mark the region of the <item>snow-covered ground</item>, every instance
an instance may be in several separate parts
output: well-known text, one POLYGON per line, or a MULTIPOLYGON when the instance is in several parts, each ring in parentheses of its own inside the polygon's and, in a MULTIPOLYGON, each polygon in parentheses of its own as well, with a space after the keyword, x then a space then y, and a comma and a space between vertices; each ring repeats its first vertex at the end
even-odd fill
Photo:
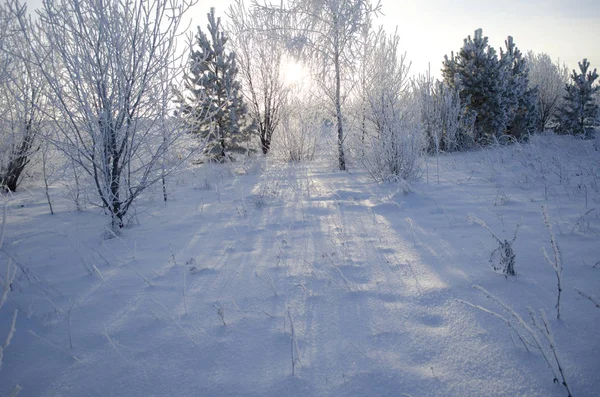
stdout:
MULTIPOLYGON (((159 191, 138 205, 136 218, 120 238, 101 239, 106 220, 96 208, 76 212, 59 187, 52 189, 57 215, 49 215, 42 189, 30 188, 8 200, 4 250, 22 267, 0 315, 0 344, 4 341, 14 310, 19 309, 15 337, 5 350, 0 376, 0 395, 7 395, 17 383, 25 396, 567 396, 566 388, 557 383, 543 356, 533 345, 523 346, 517 332, 534 341, 512 316, 473 286, 480 285, 517 312, 543 343, 545 337, 532 324, 526 308, 546 310, 567 383, 574 396, 597 396, 600 391, 600 309, 574 289, 600 300, 600 153, 593 151, 592 142, 545 135, 528 144, 440 156, 430 159, 424 177, 408 191, 396 184, 377 185, 358 166, 350 172, 336 171, 334 162, 322 160, 303 164, 283 164, 261 159, 242 165, 193 167, 173 179, 169 203, 164 206, 159 191), (521 223, 514 248, 517 277, 507 277, 491 268, 490 254, 499 244, 474 218, 484 221, 499 238, 511 240, 517 224, 521 223), (556 320, 557 280, 555 270, 543 259, 542 246, 552 255, 550 237, 541 214, 545 204, 563 260, 561 320, 556 320), (465 303, 492 310, 510 320, 512 329, 501 319, 465 303)), ((7 259, 2 253, 0 269, 3 278, 7 259)))

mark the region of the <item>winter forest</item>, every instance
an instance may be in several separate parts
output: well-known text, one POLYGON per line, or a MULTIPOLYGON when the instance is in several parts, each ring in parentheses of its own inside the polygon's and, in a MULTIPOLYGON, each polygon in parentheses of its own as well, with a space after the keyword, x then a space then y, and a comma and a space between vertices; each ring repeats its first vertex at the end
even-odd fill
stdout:
POLYGON ((191 15, 198 0, 45 0, 33 9, 21 0, 0 0, 0 396, 540 396, 598 396, 600 383, 600 79, 585 53, 574 69, 547 53, 519 47, 519 37, 488 37, 483 27, 469 32, 426 70, 415 70, 398 31, 379 23, 388 3, 375 0, 232 0, 224 6, 215 1, 208 15, 191 15))

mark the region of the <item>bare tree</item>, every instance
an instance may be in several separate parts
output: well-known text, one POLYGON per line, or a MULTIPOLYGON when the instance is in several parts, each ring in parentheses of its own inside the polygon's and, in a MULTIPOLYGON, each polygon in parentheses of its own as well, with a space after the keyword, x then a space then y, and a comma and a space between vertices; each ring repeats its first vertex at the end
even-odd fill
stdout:
POLYGON ((389 35, 381 28, 373 40, 373 50, 369 63, 367 85, 365 92, 370 106, 370 117, 377 135, 381 135, 388 125, 392 125, 397 117, 402 117, 400 110, 400 105, 408 94, 408 74, 410 65, 406 60, 406 53, 400 53, 399 46, 400 37, 397 33, 389 35))
POLYGON ((297 57, 301 57, 308 62, 311 70, 318 78, 315 79, 332 105, 337 128, 338 161, 340 170, 346 170, 344 147, 345 134, 343 106, 351 84, 347 84, 352 76, 355 64, 354 59, 359 48, 364 25, 370 22, 370 16, 380 11, 380 4, 374 5, 368 0, 289 0, 278 5, 260 5, 257 0, 252 2, 259 11, 265 12, 274 23, 268 29, 277 37, 283 40, 288 50, 297 57))
MULTIPOLYGON (((16 0, 9 0, 0 6, 0 13, 5 22, 2 26, 6 36, 0 50, 0 69, 4 72, 3 77, 0 81, 0 187, 12 191, 16 190, 21 181, 24 171, 30 162, 34 153, 38 149, 43 120, 43 109, 45 102, 44 90, 46 85, 39 71, 32 62, 32 51, 30 46, 26 41, 27 34, 31 34, 32 28, 31 24, 26 22, 22 27, 29 32, 25 35, 21 30, 17 15, 11 13, 9 9, 17 9, 25 13, 25 8, 16 0)), ((35 31, 37 37, 43 37, 43 32, 35 31)))
POLYGON ((535 54, 530 50, 527 55, 527 62, 529 65, 529 87, 538 87, 538 128, 542 131, 549 127, 550 122, 556 114, 559 108, 565 93, 565 86, 569 79, 569 70, 565 64, 561 65, 559 61, 554 62, 548 54, 544 53, 535 54))
POLYGON ((411 181, 419 178, 420 169, 419 158, 423 151, 425 142, 419 115, 419 101, 408 88, 409 65, 406 60, 406 55, 399 52, 399 37, 397 33, 389 35, 382 29, 373 38, 373 51, 370 55, 367 84, 363 91, 369 104, 367 129, 369 138, 365 154, 362 159, 363 164, 374 179, 381 181, 399 179, 411 181))
POLYGON ((283 106, 289 91, 284 82, 282 70, 285 52, 283 47, 272 41, 262 28, 271 22, 264 19, 265 14, 246 8, 243 0, 236 0, 234 4, 230 7, 228 15, 230 19, 228 27, 236 53, 240 75, 243 81, 243 92, 250 107, 250 112, 256 123, 260 139, 261 149, 265 155, 269 152, 273 135, 281 120, 283 106))
POLYGON ((424 76, 420 76, 413 81, 421 109, 421 121, 427 140, 427 152, 439 154, 439 152, 460 150, 466 148, 472 140, 472 130, 474 119, 473 115, 468 112, 460 101, 459 91, 451 88, 441 80, 432 80, 429 72, 424 76))
POLYGON ((289 162, 298 162, 308 160, 312 160, 315 156, 318 145, 318 139, 325 127, 323 121, 326 116, 324 113, 322 103, 315 92, 309 87, 297 87, 301 92, 294 95, 289 95, 282 107, 281 114, 281 121, 278 126, 277 139, 273 141, 273 152, 275 156, 289 162))
MULTIPOLYGON (((93 182, 99 202, 111 217, 111 229, 116 233, 124 224, 124 217, 136 198, 150 186, 162 180, 173 168, 165 169, 167 154, 180 149, 178 159, 184 159, 191 153, 180 146, 187 125, 169 115, 174 83, 182 70, 177 59, 176 43, 184 14, 195 0, 44 0, 36 24, 47 35, 44 41, 33 35, 27 35, 27 40, 39 49, 34 48, 35 60, 47 83, 56 111, 48 114, 60 136, 54 143, 86 172, 93 182)), ((15 9, 24 28, 27 22, 26 17, 15 9)))

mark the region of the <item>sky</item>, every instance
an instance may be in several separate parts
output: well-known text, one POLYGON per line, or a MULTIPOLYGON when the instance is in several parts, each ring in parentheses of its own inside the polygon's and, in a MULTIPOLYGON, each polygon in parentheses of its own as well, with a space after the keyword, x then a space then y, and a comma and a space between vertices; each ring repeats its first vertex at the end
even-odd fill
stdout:
MULTIPOLYGON (((591 67, 600 69, 600 0, 505 0, 501 2, 496 0, 382 0, 382 14, 375 20, 392 33, 397 26, 401 41, 401 50, 406 51, 408 60, 412 63, 411 74, 425 73, 430 66, 432 76, 439 77, 444 55, 460 49, 464 39, 478 28, 482 28, 484 35, 489 37, 490 44, 497 49, 503 45, 507 36, 511 34, 522 53, 531 50, 537 53, 545 52, 555 59, 566 63, 570 69, 577 68, 577 63, 585 57, 591 62, 591 67)), ((233 0, 200 0, 188 14, 192 29, 199 25, 204 28, 207 23, 206 14, 211 7, 215 7, 217 14, 222 16, 233 0)), ((30 9, 38 8, 43 0, 28 0, 30 9)))
MULTIPOLYGON (((546 52, 555 60, 567 63, 569 69, 578 68, 577 63, 586 57, 593 67, 600 69, 600 0, 503 0, 381 0, 383 15, 376 20, 392 33, 397 26, 401 40, 400 45, 402 50, 407 52, 407 58, 411 63, 411 74, 425 73, 430 65, 432 75, 439 78, 444 55, 460 49, 465 38, 479 28, 483 29, 484 35, 489 37, 490 44, 497 49, 503 45, 507 36, 511 35, 523 53, 532 50, 537 53, 546 52)), ((215 7, 218 15, 223 15, 233 0, 200 0, 191 14, 195 25, 206 26, 206 14, 211 7, 215 7)))

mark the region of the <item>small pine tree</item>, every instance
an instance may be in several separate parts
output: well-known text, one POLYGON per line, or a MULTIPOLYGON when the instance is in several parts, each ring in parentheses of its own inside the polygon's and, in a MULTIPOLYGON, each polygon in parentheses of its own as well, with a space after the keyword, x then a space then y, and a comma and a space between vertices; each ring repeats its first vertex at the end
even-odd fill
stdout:
POLYGON ((598 105, 595 99, 595 95, 600 91, 600 86, 594 84, 598 76, 596 69, 591 72, 587 71, 590 65, 586 58, 579 63, 580 73, 573 70, 571 77, 572 82, 565 87, 566 93, 564 99, 564 106, 559 112, 557 119, 558 124, 557 133, 580 135, 587 137, 593 136, 593 129, 598 117, 598 105))
POLYGON ((192 49, 190 60, 189 71, 185 77, 185 86, 190 95, 186 97, 178 92, 179 101, 182 106, 182 113, 188 116, 192 128, 206 143, 205 154, 212 160, 221 162, 233 159, 232 154, 236 152, 240 153, 249 150, 249 143, 253 125, 247 122, 248 110, 242 96, 241 85, 237 78, 238 70, 235 53, 227 50, 228 37, 222 29, 220 18, 215 18, 215 9, 211 8, 208 14, 208 30, 210 38, 198 27, 196 38, 197 49, 192 49), (197 120, 205 119, 197 116, 207 116, 206 121, 198 125, 194 124, 197 120))
POLYGON ((474 115, 474 142, 484 143, 506 134, 519 139, 534 131, 537 117, 536 101, 537 90, 528 88, 528 65, 510 35, 505 42, 506 50, 500 49, 500 58, 494 49, 488 45, 488 38, 483 36, 482 29, 477 29, 473 38, 469 37, 464 40, 464 45, 456 56, 452 53, 451 58, 445 57, 442 72, 445 83, 451 88, 459 91, 461 102, 465 107, 466 113, 474 115))
POLYGON ((537 108, 536 104, 537 96, 537 88, 528 88, 529 83, 528 72, 528 66, 525 59, 520 51, 516 46, 510 35, 505 42, 506 51, 500 50, 500 65, 505 71, 506 80, 503 100, 508 122, 506 133, 516 139, 520 139, 535 131, 537 116, 537 108))
POLYGON ((461 102, 466 106, 468 112, 475 113, 474 132, 475 143, 490 139, 503 133, 508 123, 508 116, 503 103, 506 79, 505 71, 502 67, 495 51, 488 43, 488 38, 483 36, 482 29, 476 29, 473 39, 469 35, 458 54, 452 53, 451 57, 446 56, 443 65, 442 74, 447 85, 451 88, 459 90, 461 102))

